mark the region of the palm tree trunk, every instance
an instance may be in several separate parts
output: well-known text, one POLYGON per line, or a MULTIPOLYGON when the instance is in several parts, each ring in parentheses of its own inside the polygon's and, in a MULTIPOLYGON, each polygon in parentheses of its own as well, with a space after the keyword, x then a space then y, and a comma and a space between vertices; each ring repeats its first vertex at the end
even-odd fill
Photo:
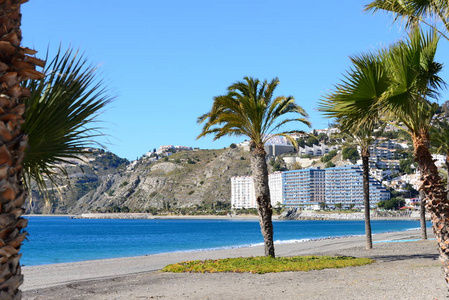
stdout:
POLYGON ((0 299, 21 299, 21 293, 19 288, 23 281, 19 260, 21 256, 19 252, 21 245, 27 234, 24 230, 28 221, 20 216, 24 213, 22 206, 27 196, 21 181, 22 163, 27 145, 27 137, 22 133, 20 126, 23 122, 23 115, 25 108, 21 101, 29 95, 29 90, 21 87, 20 83, 25 80, 41 78, 42 74, 34 70, 36 65, 43 66, 44 61, 26 55, 37 53, 20 45, 22 37, 20 27, 21 20, 20 5, 28 0, 10 0, 0 2, 0 65, 0 299))
MULTIPOLYGON (((449 191, 449 148, 447 151, 448 154, 446 156, 445 161, 447 173, 446 183, 447 185, 447 191, 449 191)), ((449 194, 447 195, 448 197, 448 201, 449 199, 449 194)))
POLYGON ((373 248, 372 237, 371 225, 370 220, 370 203, 369 180, 369 158, 370 154, 368 149, 362 149, 362 157, 363 179, 363 184, 364 200, 365 222, 366 249, 368 250, 373 248))
POLYGON ((428 143, 428 135, 424 133, 424 134, 413 136, 414 152, 415 159, 417 162, 422 173, 423 179, 422 188, 427 197, 426 208, 431 213, 432 228, 439 247, 440 259, 442 262, 446 281, 449 288, 449 250, 448 246, 449 242, 449 202, 447 198, 447 192, 444 184, 438 173, 438 171, 427 145, 428 143))
POLYGON ((252 145, 251 150, 251 167, 254 184, 256 201, 257 201, 259 216, 259 222, 264 240, 265 252, 265 256, 275 257, 275 252, 273 240, 272 208, 270 197, 270 194, 268 182, 268 171, 266 161, 266 154, 263 145, 252 145))
POLYGON ((426 203, 426 199, 425 192, 422 190, 421 189, 419 193, 420 201, 420 218, 421 232, 422 240, 427 240, 427 230, 425 213, 426 213, 425 207, 426 203))

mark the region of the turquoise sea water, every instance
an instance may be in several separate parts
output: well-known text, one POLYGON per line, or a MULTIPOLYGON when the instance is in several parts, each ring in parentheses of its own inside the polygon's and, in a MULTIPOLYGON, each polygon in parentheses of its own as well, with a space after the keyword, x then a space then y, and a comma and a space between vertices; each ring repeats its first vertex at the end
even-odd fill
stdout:
MULTIPOLYGON (((22 255, 21 263, 26 266, 90 260, 120 257, 139 256, 159 253, 240 247, 258 244, 263 242, 258 220, 189 220, 175 219, 153 220, 105 220, 71 219, 67 217, 29 217, 29 224, 27 228, 29 235, 22 248, 22 255)), ((285 243, 311 239, 364 234, 364 221, 274 221, 274 239, 279 243, 285 243)), ((418 228, 420 221, 372 221, 372 227, 373 233, 408 230, 418 228)))

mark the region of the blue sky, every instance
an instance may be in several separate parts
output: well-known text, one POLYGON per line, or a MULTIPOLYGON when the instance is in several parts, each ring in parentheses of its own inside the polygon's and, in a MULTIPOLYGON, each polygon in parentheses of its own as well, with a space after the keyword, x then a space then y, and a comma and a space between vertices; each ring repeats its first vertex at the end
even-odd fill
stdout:
MULTIPOLYGON (((349 56, 386 46, 406 35, 400 23, 392 24, 392 18, 385 14, 371 15, 362 11, 367 1, 303 1, 285 0, 271 1, 177 0, 167 1, 137 0, 132 2, 112 0, 32 0, 22 6, 22 21, 23 45, 38 50, 38 57, 45 57, 46 50, 55 51, 61 43, 64 49, 70 45, 85 52, 90 61, 98 65, 115 100, 100 117, 104 131, 108 136, 108 149, 122 157, 134 160, 153 148, 168 144, 198 147, 205 149, 221 148, 245 139, 232 137, 213 141, 211 137, 195 140, 201 129, 195 120, 210 109, 213 97, 224 93, 229 85, 249 75, 263 80, 279 77, 281 83, 275 95, 293 95, 298 103, 309 113, 313 128, 326 128, 329 121, 317 111, 317 101, 340 80, 350 65, 349 56)), ((446 65, 449 42, 441 39, 438 60, 446 65)), ((449 99, 448 91, 443 91, 441 102, 449 99)), ((449 83, 449 70, 441 74, 449 83)))

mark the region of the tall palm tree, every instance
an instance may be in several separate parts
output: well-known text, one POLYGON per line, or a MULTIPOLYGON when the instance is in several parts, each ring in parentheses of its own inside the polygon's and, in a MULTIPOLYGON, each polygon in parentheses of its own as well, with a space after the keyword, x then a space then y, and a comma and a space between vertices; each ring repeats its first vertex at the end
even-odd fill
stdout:
POLYGON ((391 12, 395 17, 395 21, 400 19, 405 20, 407 28, 414 27, 421 23, 425 24, 438 31, 440 35, 449 41, 449 1, 445 0, 376 0, 365 6, 365 10, 373 12, 382 11, 391 12), (437 27, 441 25, 442 28, 437 27))
POLYGON ((428 238, 427 233, 426 214, 426 208, 425 210, 426 204, 426 195, 424 191, 422 190, 419 191, 420 207, 420 218, 421 236, 422 240, 427 240, 428 238))
POLYGON ((264 145, 271 136, 283 136, 293 141, 288 134, 302 132, 297 130, 278 132, 286 123, 297 122, 310 126, 306 113, 303 108, 295 104, 293 96, 279 96, 273 99, 273 94, 280 81, 276 78, 269 82, 261 82, 257 79, 245 76, 244 81, 239 81, 229 86, 227 94, 215 97, 210 111, 197 119, 199 123, 205 123, 201 133, 197 138, 212 134, 215 140, 225 135, 246 136, 250 139, 251 167, 255 190, 256 201, 258 205, 259 221, 264 241, 266 256, 275 257, 275 253, 273 239, 272 208, 268 183, 268 173, 264 145), (291 113, 298 114, 301 117, 287 118, 281 118, 291 113))
POLYGON ((27 224, 27 220, 21 217, 24 211, 22 207, 27 196, 21 181, 22 171, 22 164, 28 139, 21 129, 24 119, 25 106, 23 102, 30 94, 29 90, 21 86, 21 82, 30 79, 41 79, 43 75, 35 70, 35 66, 43 67, 44 61, 30 56, 37 52, 21 46, 22 35, 20 27, 21 21, 20 7, 27 0, 10 0, 0 3, 0 18, 2 26, 0 26, 0 299, 21 299, 21 293, 19 288, 23 281, 23 277, 19 261, 21 256, 19 252, 21 245, 27 234, 24 230, 27 224))
MULTIPOLYGON (((438 153, 445 155, 446 159, 445 163, 448 171, 446 179, 447 188, 449 188, 449 129, 449 122, 440 120, 438 118, 434 118, 433 122, 432 120, 433 125, 430 130, 430 142, 433 149, 438 153)), ((425 210, 426 204, 427 199, 426 198, 425 192, 421 190, 419 194, 421 200, 420 211, 420 220, 422 232, 422 239, 427 239, 426 224, 425 210)), ((437 106, 436 102, 434 106, 434 111, 436 111, 437 106)))
MULTIPOLYGON (((342 130, 348 133, 352 137, 355 142, 360 148, 362 163, 363 184, 364 200, 364 212, 365 226, 366 248, 368 250, 373 248, 372 235, 371 225, 370 218, 370 196, 369 183, 370 179, 369 172, 369 159, 370 155, 369 148, 374 140, 372 136, 374 129, 374 122, 366 124, 368 126, 363 126, 363 124, 359 124, 359 126, 342 130)), ((352 124, 357 125, 356 121, 352 124)))
POLYGON ((426 208, 431 213, 434 233, 437 239, 445 273, 445 279, 449 284, 449 250, 447 246, 449 242, 449 202, 443 180, 440 176, 429 149, 431 123, 434 112, 434 105, 429 100, 438 96, 437 90, 445 85, 437 73, 442 69, 442 65, 434 61, 438 43, 438 38, 436 33, 425 35, 420 30, 416 29, 410 33, 408 40, 399 43, 391 47, 385 57, 386 66, 391 82, 389 90, 385 94, 381 102, 383 110, 402 123, 412 138, 414 149, 414 157, 423 176, 423 182, 421 188, 426 194, 426 208))
POLYGON ((334 90, 326 95, 320 103, 320 111, 324 112, 327 117, 337 118, 340 130, 353 138, 361 150, 363 178, 365 220, 366 249, 373 249, 370 216, 369 175, 369 147, 372 142, 372 134, 378 122, 379 118, 376 107, 382 93, 386 91, 387 85, 387 78, 379 57, 373 54, 363 54, 350 59, 354 65, 346 75, 342 83, 336 85, 334 90), (371 114, 366 114, 365 111, 371 111, 371 114))
POLYGON ((427 199, 427 210, 432 214, 433 231, 437 238, 440 251, 440 257, 444 264, 445 278, 449 282, 449 217, 449 202, 443 181, 439 174, 429 150, 429 134, 434 110, 431 99, 438 96, 438 90, 445 85, 437 73, 442 69, 442 65, 434 61, 438 42, 438 38, 436 33, 424 35, 419 29, 415 29, 410 32, 408 40, 399 42, 388 49, 381 50, 378 55, 386 79, 387 87, 374 105, 370 98, 366 101, 361 98, 354 101, 361 103, 352 104, 348 107, 354 107, 354 111, 365 117, 361 119, 368 119, 373 115, 379 115, 387 120, 394 119, 400 122, 412 138, 414 149, 414 157, 423 176, 423 182, 421 188, 425 192, 427 199))

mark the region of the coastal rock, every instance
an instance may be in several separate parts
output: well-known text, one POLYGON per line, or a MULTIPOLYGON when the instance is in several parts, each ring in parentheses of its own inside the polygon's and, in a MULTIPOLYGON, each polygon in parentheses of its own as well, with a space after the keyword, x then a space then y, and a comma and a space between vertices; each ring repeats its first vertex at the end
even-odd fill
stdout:
POLYGON ((308 211, 300 210, 296 208, 290 208, 282 213, 279 219, 284 220, 364 220, 364 213, 321 213, 313 211, 308 211))
MULTIPOLYGON (((181 208, 219 201, 229 203, 231 196, 230 179, 234 176, 245 176, 250 174, 250 161, 248 153, 240 148, 226 149, 181 151, 167 157, 161 157, 156 162, 145 156, 119 169, 115 169, 108 173, 107 166, 100 164, 93 164, 98 159, 94 156, 90 159, 93 167, 85 176, 79 168, 75 168, 73 174, 73 183, 63 191, 64 195, 52 199, 51 211, 45 213, 66 213, 76 215, 89 212, 95 213, 104 211, 119 212, 151 212, 154 208, 175 207, 181 208), (74 194, 70 201, 66 200, 69 193, 74 194), (83 193, 79 193, 79 188, 83 188, 83 193)), ((40 213, 44 211, 44 206, 33 206, 34 213, 40 213)), ((29 213, 33 210, 28 208, 29 213)))

